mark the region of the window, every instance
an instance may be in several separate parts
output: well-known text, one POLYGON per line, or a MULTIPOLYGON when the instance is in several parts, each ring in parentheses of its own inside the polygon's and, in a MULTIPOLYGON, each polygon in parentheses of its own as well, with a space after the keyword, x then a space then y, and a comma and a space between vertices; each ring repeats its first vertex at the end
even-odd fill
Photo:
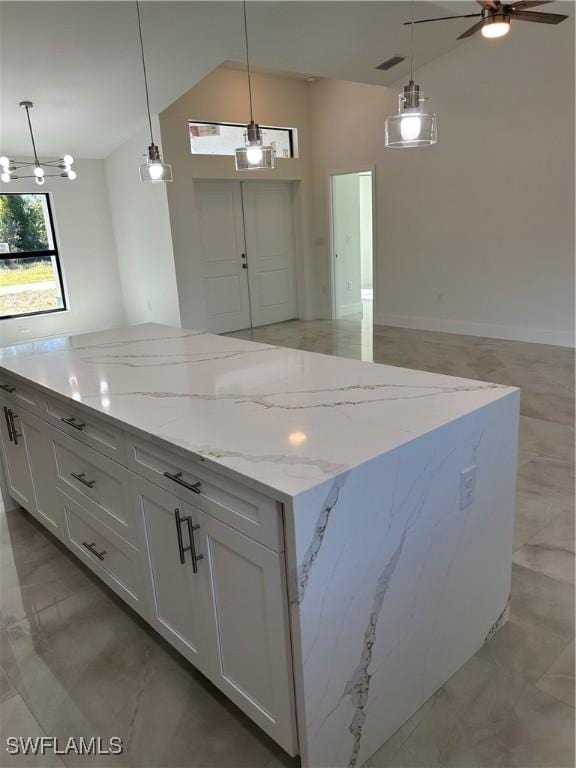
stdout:
MULTIPOLYGON (((212 123, 200 121, 189 121, 189 130, 192 155, 218 155, 233 156, 237 148, 244 146, 244 134, 247 127, 242 124, 220 123, 212 123)), ((266 126, 261 126, 265 145, 273 145, 277 158, 293 158, 295 154, 294 146, 296 130, 289 128, 281 128, 266 126)))
POLYGON ((56 242, 55 238, 49 197, 48 193, 18 194, 0 194, 0 319, 61 311, 66 309, 66 304, 56 242))

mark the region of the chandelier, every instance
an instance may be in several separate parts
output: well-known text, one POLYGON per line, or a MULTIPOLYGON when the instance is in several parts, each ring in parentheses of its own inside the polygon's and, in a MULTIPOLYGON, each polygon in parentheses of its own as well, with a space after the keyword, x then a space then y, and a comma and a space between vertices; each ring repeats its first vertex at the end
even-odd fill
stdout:
POLYGON ((26 112, 34 158, 33 163, 22 160, 11 159, 5 156, 0 157, 0 180, 6 184, 15 179, 34 178, 38 185, 44 185, 46 178, 59 177, 73 180, 77 178, 77 173, 71 168, 74 161, 72 156, 68 154, 60 158, 52 160, 40 161, 37 154, 36 145, 30 117, 30 109, 34 107, 32 101, 23 101, 18 105, 24 108, 26 112), (20 174, 19 171, 24 171, 24 175, 20 174), (49 173, 45 171, 56 171, 49 173))

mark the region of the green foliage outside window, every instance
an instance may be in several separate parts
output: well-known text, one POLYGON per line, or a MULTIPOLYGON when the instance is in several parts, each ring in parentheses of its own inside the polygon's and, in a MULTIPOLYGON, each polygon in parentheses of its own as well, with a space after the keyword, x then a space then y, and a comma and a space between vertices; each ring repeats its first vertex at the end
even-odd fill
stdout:
POLYGON ((32 194, 28 195, 7 194, 9 195, 0 195, 0 244, 7 244, 9 253, 26 252, 42 250, 47 250, 51 248, 46 230, 44 209, 42 196, 32 194))

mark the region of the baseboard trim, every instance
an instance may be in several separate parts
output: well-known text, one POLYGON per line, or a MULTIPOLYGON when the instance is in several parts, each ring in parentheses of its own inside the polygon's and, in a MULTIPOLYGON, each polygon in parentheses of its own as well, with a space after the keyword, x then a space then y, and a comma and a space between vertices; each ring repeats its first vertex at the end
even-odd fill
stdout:
POLYGON ((376 313, 374 319, 375 325, 386 325, 407 328, 499 339, 543 344, 573 348, 575 344, 575 337, 574 333, 522 327, 470 322, 446 319, 432 318, 381 313, 376 313))
POLYGON ((349 304, 341 305, 338 309, 338 317, 344 317, 349 315, 360 314, 363 308, 362 306, 362 302, 357 302, 349 304))

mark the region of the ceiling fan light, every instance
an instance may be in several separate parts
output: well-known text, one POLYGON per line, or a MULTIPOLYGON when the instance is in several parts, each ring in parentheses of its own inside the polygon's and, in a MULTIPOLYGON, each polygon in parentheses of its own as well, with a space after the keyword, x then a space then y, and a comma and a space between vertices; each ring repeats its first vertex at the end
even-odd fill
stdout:
POLYGON ((510 30, 510 20, 509 16, 497 15, 499 16, 487 17, 485 20, 481 29, 481 33, 484 38, 495 39, 502 37, 508 34, 510 30))

